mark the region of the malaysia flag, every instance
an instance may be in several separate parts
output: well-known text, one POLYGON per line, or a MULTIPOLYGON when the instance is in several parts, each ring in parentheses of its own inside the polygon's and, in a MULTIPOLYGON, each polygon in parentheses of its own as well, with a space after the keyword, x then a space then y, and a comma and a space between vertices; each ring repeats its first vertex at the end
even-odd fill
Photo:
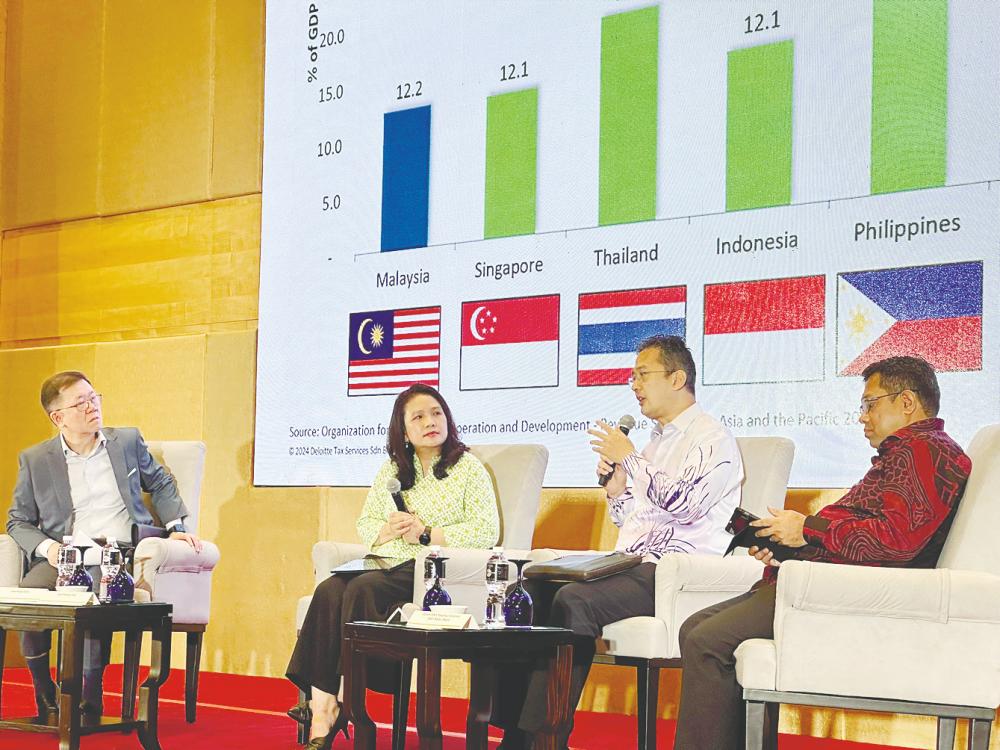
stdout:
POLYGON ((418 308, 351 313, 349 326, 348 396, 396 394, 412 384, 420 382, 436 387, 439 383, 441 307, 418 308))
POLYGON ((538 296, 469 302, 463 302, 460 372, 460 390, 498 389, 558 386, 559 330, 559 295, 538 296))
POLYGON ((838 275, 837 369, 840 376, 858 375, 871 363, 888 357, 906 355, 922 357, 938 371, 982 370, 983 262, 977 261, 844 273, 838 275))
POLYGON ((579 299, 578 357, 577 386, 617 385, 626 384, 633 368, 637 346, 645 339, 654 335, 668 335, 685 336, 686 286, 676 286, 580 294, 579 299))
POLYGON ((709 385, 823 380, 824 374, 825 276, 814 276, 706 285, 704 307, 703 383, 709 385))

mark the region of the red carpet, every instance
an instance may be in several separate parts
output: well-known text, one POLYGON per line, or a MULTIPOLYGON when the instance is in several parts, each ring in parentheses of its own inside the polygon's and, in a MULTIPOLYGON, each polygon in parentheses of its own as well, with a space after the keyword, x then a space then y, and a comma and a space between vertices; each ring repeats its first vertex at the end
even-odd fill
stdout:
MULTIPOLYGON (((296 690, 286 680, 210 673, 202 673, 199 697, 198 720, 193 726, 185 722, 183 707, 183 671, 173 671, 161 694, 159 736, 163 750, 204 750, 226 748, 249 750, 296 750, 295 725, 283 712, 296 701, 296 690)), ((626 749, 636 746, 635 717, 579 712, 570 746, 578 750, 626 749)), ((8 669, 3 674, 2 713, 4 717, 29 715, 35 711, 29 674, 23 669, 8 669)), ((445 698, 442 703, 442 723, 445 733, 444 750, 459 750, 464 747, 465 701, 445 698)), ((884 746, 781 735, 780 750, 887 750, 884 746)), ((55 735, 24 733, 0 729, 0 750, 54 750, 58 745, 55 735)), ((379 725, 378 748, 390 746, 391 700, 386 696, 371 693, 368 710, 379 725)), ((84 737, 81 741, 82 750, 134 750, 141 747, 134 735, 111 734, 84 737)), ((107 672, 105 714, 120 712, 120 666, 112 665, 107 672)), ((658 729, 660 750, 672 748, 673 721, 660 721, 658 729)), ((418 750, 418 743, 412 720, 416 702, 411 700, 411 720, 406 749, 418 750)), ((350 748, 353 744, 340 737, 333 747, 338 750, 350 748)), ((493 749, 499 740, 498 734, 489 745, 493 749)))

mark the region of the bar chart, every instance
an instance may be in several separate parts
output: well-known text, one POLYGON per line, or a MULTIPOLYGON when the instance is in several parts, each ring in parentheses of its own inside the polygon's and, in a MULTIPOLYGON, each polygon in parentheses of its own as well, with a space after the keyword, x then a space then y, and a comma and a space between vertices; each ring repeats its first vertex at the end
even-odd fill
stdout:
POLYGON ((381 420, 396 387, 360 388, 351 380, 358 367, 405 367, 406 354, 370 323, 433 308, 436 325, 425 332, 436 379, 470 442, 542 442, 551 450, 548 481, 559 487, 589 484, 593 471, 584 425, 638 411, 627 381, 638 340, 653 333, 682 335, 696 360, 698 400, 738 435, 785 435, 798 445, 792 481, 803 487, 846 486, 869 457, 856 422, 857 370, 881 354, 925 354, 938 363, 949 392, 969 395, 948 403, 949 428, 960 442, 1000 415, 1000 190, 1000 4, 989 0, 792 0, 506 0, 502 3, 461 0, 291 0, 268 6, 255 479, 276 484, 344 483, 382 460, 381 420), (943 313, 935 302, 958 274, 947 269, 974 269, 960 295, 977 314, 943 313), (954 330, 950 360, 918 332, 954 330), (333 446, 297 439, 304 430, 327 431, 333 446), (903 295, 907 306, 881 309, 903 295))
MULTIPOLYGON (((676 3, 648 4, 617 12, 600 12, 609 3, 579 3, 565 29, 582 31, 574 50, 578 60, 559 59, 557 71, 543 49, 534 49, 531 60, 453 67, 449 80, 432 83, 421 78, 394 85, 385 80, 376 87, 400 92, 393 109, 382 114, 380 242, 361 251, 390 251, 473 240, 648 221, 677 215, 659 195, 711 176, 672 172, 665 156, 670 149, 685 149, 670 121, 700 117, 698 109, 665 98, 666 80, 688 77, 693 69, 669 54, 670 34, 690 25, 676 3), (537 204, 546 194, 564 200, 570 191, 539 183, 558 178, 559 168, 546 172, 546 140, 539 130, 550 130, 565 114, 555 110, 556 87, 566 83, 565 69, 576 64, 594 79, 582 76, 571 84, 578 96, 591 98, 587 131, 572 147, 577 159, 597 162, 591 215, 578 214, 561 226, 539 226, 539 217, 555 213, 537 204), (433 203, 456 205, 452 193, 477 190, 476 226, 432 226, 433 203), (451 152, 454 129, 476 134, 476 152, 451 152), (435 196, 430 172, 441 172, 450 185, 435 196), (430 118, 436 104, 450 112, 430 118), (500 71, 498 81, 482 73, 500 71), (462 158, 461 169, 447 162, 462 158)), ((723 133, 724 154, 711 200, 687 213, 746 210, 947 185, 949 100, 948 0, 874 0, 865 15, 856 3, 824 11, 786 2, 767 14, 747 15, 737 29, 732 3, 706 3, 701 18, 706 30, 725 22, 736 33, 731 44, 714 43, 715 67, 724 66, 724 81, 705 80, 706 93, 718 100, 708 112, 716 121, 702 123, 706 134, 723 133), (847 191, 832 183, 827 191, 797 190, 799 168, 795 161, 822 153, 838 135, 836 122, 821 130, 796 115, 815 107, 810 97, 842 97, 839 108, 868 114, 863 125, 869 144, 852 154, 854 171, 867 171, 866 180, 847 191), (829 49, 811 43, 820 34, 857 38, 845 45, 866 58, 850 60, 853 76, 840 91, 810 90, 796 83, 798 67, 824 66, 829 49), (824 15, 845 27, 834 34, 824 24, 824 15)), ((530 5, 516 24, 545 26, 545 16, 566 10, 565 3, 553 3, 545 9, 530 5)), ((400 61, 423 52, 409 33, 406 41, 385 45, 400 61)), ((372 129, 356 108, 345 126, 372 129)), ((961 111, 973 108, 973 103, 952 97, 961 111)), ((415 15, 434 15, 434 11, 416 4, 415 15)), ((476 45, 463 45, 454 54, 460 57, 476 45)), ((968 181, 968 164, 955 181, 968 181)), ((984 176, 995 165, 981 164, 984 176)), ((823 164, 833 174, 838 164, 823 164)))

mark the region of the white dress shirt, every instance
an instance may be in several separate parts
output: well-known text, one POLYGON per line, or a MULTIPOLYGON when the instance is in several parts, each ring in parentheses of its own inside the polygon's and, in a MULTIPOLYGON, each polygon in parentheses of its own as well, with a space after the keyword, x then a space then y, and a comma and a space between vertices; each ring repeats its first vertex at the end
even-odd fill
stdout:
MULTIPOLYGON (((77 453, 70 448, 61 434, 60 440, 66 463, 74 516, 71 528, 74 535, 79 533, 92 539, 102 537, 131 542, 131 530, 133 522, 120 491, 106 446, 107 440, 102 431, 98 431, 98 439, 90 453, 85 456, 77 453)), ((51 545, 58 542, 54 540, 45 540, 34 550, 38 557, 45 557, 51 545)), ((168 529, 182 522, 181 518, 166 525, 168 529)))
POLYGON ((693 404, 667 425, 654 427, 650 442, 641 453, 631 453, 621 463, 629 478, 631 487, 617 497, 608 498, 610 518, 620 529, 616 550, 643 556, 645 561, 655 561, 668 552, 723 554, 731 538, 724 528, 741 499, 741 486, 744 474, 741 456, 735 439, 727 428, 700 408, 699 404, 693 404))

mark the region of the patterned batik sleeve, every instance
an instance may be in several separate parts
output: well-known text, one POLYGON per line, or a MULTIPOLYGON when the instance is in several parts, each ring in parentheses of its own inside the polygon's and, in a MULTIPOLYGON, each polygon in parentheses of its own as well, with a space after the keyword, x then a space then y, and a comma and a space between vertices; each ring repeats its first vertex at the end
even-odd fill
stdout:
MULTIPOLYGON (((882 462, 881 511, 870 517, 851 516, 831 519, 820 541, 825 549, 855 563, 904 563, 913 559, 923 548, 948 516, 958 490, 949 493, 948 501, 942 498, 937 474, 932 449, 926 441, 906 441, 884 456, 882 462)), ((951 483, 941 481, 940 486, 960 488, 961 482, 951 483)))
POLYGON ((671 475, 659 469, 638 453, 629 454, 622 462, 632 479, 642 474, 649 480, 647 494, 649 501, 681 523, 689 523, 703 516, 717 503, 732 486, 734 472, 738 472, 740 467, 735 440, 727 434, 691 445, 676 475, 671 475))
POLYGON ((391 496, 385 486, 387 480, 395 474, 395 467, 392 461, 386 461, 379 470, 369 490, 364 504, 356 525, 358 534, 362 542, 368 549, 373 550, 381 528, 386 523, 389 513, 395 509, 391 496))
POLYGON ((631 512, 634 506, 634 498, 632 494, 631 488, 627 488, 624 492, 616 497, 612 497, 608 496, 608 510, 610 519, 614 525, 620 528, 623 526, 625 520, 631 512))
POLYGON ((458 501, 463 503, 465 514, 465 520, 442 527, 446 545, 451 547, 472 548, 489 548, 496 544, 499 534, 499 514, 493 485, 488 473, 480 461, 468 453, 455 468, 463 471, 464 491, 458 501))

